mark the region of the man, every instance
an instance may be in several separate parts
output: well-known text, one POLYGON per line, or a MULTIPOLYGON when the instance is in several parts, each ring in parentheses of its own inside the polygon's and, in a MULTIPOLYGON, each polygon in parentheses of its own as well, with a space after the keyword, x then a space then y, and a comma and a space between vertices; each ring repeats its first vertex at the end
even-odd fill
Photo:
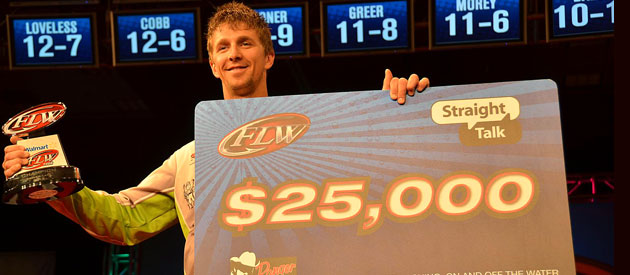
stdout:
MULTIPOLYGON (((65 198, 48 202, 54 209, 79 224, 91 235, 101 240, 120 245, 134 245, 158 233, 179 222, 186 238, 184 262, 186 274, 193 274, 194 244, 194 140, 178 150, 158 168, 143 180, 139 185, 111 195, 101 191, 93 191, 86 187, 77 193, 65 198)), ((221 80, 224 99, 267 97, 266 72, 273 66, 275 55, 273 50, 269 28, 263 18, 253 10, 242 4, 232 2, 219 7, 216 13, 209 21, 207 37, 209 60, 213 75, 221 80)), ((419 79, 414 73, 409 79, 393 77, 391 71, 386 70, 383 86, 383 90, 390 90, 390 98, 404 105, 406 95, 413 95, 416 90, 422 91, 429 85, 428 78, 419 79)), ((7 178, 19 171, 28 161, 29 154, 23 146, 12 145, 5 147, 5 157, 2 167, 7 178)), ((11 143, 16 144, 20 137, 12 136, 11 143)))

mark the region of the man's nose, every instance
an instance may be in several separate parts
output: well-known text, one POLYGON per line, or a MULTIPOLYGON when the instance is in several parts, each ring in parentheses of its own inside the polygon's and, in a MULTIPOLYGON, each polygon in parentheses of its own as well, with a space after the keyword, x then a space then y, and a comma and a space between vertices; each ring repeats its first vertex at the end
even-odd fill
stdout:
POLYGON ((229 58, 232 62, 233 61, 241 59, 242 55, 241 51, 238 46, 238 45, 231 47, 229 53, 229 58))

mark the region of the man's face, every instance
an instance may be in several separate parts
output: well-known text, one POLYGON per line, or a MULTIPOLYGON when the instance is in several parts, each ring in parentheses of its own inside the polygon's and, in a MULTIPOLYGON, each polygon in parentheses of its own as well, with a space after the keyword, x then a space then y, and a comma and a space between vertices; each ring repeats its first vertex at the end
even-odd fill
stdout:
POLYGON ((234 28, 227 24, 222 24, 215 32, 212 37, 212 51, 210 60, 210 64, 214 76, 221 79, 223 87, 224 96, 226 99, 259 96, 266 96, 266 70, 270 68, 273 64, 275 55, 271 53, 265 56, 264 47, 260 40, 256 31, 248 28, 243 24, 238 25, 238 27, 234 28), (261 95, 262 88, 265 94, 261 95))

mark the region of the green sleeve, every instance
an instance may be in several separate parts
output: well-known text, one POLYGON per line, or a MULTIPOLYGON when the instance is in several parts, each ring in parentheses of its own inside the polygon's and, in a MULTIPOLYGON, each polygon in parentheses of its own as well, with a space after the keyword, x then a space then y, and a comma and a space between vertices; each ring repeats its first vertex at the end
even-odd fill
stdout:
POLYGON ((138 186, 130 189, 138 198, 137 194, 146 194, 132 203, 127 203, 130 199, 121 193, 113 195, 100 191, 93 191, 86 187, 82 190, 68 197, 48 202, 54 209, 77 223, 93 236, 104 241, 120 245, 134 245, 157 234, 178 222, 173 191, 165 193, 159 192, 138 186))

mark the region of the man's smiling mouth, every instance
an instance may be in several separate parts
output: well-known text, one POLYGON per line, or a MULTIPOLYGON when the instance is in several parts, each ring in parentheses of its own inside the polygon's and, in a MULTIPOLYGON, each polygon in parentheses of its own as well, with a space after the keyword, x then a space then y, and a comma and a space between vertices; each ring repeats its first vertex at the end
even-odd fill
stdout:
POLYGON ((243 65, 241 66, 233 66, 226 69, 226 71, 236 71, 243 70, 249 67, 247 65, 243 65))

